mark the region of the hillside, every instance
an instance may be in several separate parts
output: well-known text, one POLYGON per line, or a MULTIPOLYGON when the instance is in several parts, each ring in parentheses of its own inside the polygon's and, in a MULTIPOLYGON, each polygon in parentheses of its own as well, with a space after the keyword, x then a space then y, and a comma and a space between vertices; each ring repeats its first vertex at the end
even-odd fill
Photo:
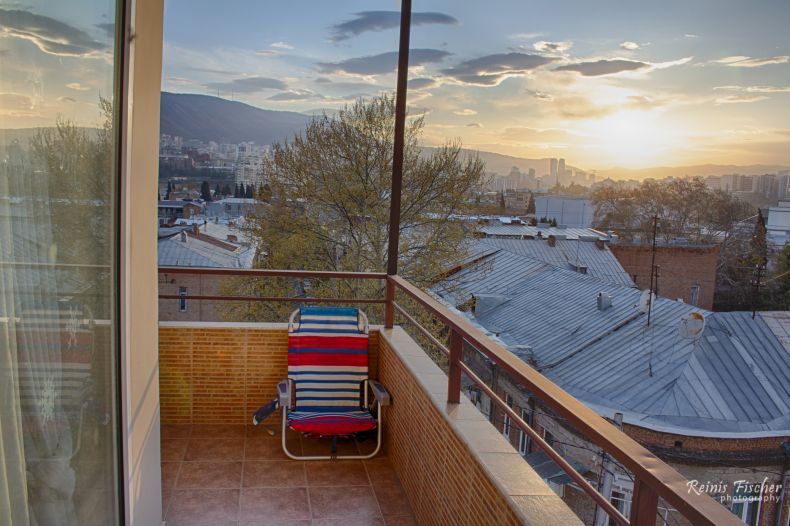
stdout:
POLYGON ((281 142, 304 128, 311 117, 300 113, 284 111, 265 110, 242 103, 211 96, 191 94, 178 94, 162 92, 160 125, 161 133, 180 136, 186 139, 198 139, 205 142, 212 141, 223 143, 237 143, 250 141, 261 145, 281 142))
POLYGON ((790 167, 775 165, 731 165, 704 164, 700 165, 654 167, 642 169, 613 168, 597 171, 598 179, 609 177, 613 179, 630 179, 641 180, 647 178, 661 179, 668 176, 679 177, 688 176, 692 177, 714 175, 737 174, 750 175, 773 174, 790 167))

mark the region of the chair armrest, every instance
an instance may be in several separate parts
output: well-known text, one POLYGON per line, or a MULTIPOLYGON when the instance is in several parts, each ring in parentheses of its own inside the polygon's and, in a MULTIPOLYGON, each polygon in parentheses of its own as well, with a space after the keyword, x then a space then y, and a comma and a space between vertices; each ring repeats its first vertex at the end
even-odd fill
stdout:
POLYGON ((286 379, 279 382, 277 386, 279 404, 281 408, 291 408, 291 388, 290 381, 286 379))
POLYGON ((368 384, 369 384, 375 398, 381 406, 386 406, 391 404, 391 400, 390 393, 386 389, 380 382, 373 380, 369 380, 368 384))

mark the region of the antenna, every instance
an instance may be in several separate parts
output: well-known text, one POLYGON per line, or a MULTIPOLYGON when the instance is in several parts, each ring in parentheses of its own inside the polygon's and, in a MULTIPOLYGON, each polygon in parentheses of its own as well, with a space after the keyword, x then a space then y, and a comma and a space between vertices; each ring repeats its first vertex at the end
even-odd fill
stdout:
POLYGON ((654 280, 655 282, 655 290, 657 290, 657 279, 658 281, 657 268, 655 265, 656 249, 657 225, 657 215, 654 215, 653 236, 652 248, 651 265, 650 290, 650 295, 648 296, 647 315, 648 313, 647 322, 647 326, 650 326, 654 293, 654 280))

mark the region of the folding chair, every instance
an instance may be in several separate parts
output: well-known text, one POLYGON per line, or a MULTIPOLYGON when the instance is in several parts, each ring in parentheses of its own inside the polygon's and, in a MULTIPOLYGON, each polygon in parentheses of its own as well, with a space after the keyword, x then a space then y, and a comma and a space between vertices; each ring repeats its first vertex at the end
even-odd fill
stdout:
POLYGON ((390 405, 390 395, 380 383, 368 378, 368 320, 363 312, 355 308, 304 307, 293 312, 289 321, 288 360, 288 378, 278 383, 278 397, 255 413, 252 421, 257 424, 280 406, 282 415, 282 447, 288 457, 299 460, 346 459, 366 459, 374 457, 381 448, 382 406, 390 405), (287 428, 306 434, 332 437, 330 456, 296 456, 287 449, 287 428), (337 455, 337 437, 373 430, 377 429, 377 447, 368 455, 337 455), (369 391, 373 393, 376 407, 374 412, 369 404, 369 391))

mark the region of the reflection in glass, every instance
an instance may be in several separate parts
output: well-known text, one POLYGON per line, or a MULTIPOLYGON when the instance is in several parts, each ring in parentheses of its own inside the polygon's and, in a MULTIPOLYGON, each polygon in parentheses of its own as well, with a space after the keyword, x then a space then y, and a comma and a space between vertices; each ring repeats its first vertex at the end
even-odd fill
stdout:
POLYGON ((116 156, 114 96, 115 90, 115 1, 83 0, 66 5, 40 0, 21 7, 0 7, 1 60, 0 65, 0 454, 0 524, 47 526, 51 525, 118 524, 116 413, 115 408, 115 274, 116 156))

